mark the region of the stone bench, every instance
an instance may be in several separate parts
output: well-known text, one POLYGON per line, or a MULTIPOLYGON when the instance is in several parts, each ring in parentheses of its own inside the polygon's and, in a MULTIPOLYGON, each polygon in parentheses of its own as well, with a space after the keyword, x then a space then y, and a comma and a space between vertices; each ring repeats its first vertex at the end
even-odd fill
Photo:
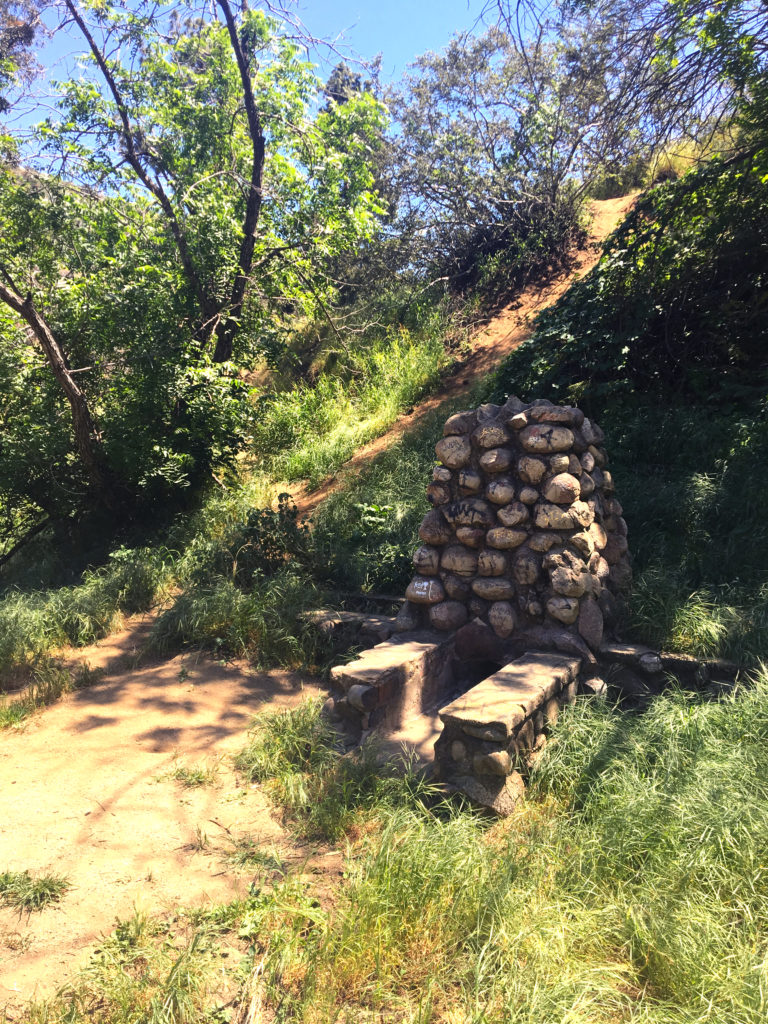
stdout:
POLYGON ((358 720, 361 732, 380 726, 393 730, 399 728, 410 718, 436 707, 451 691, 454 680, 454 637, 424 631, 398 635, 363 652, 355 660, 331 669, 332 684, 342 693, 334 702, 333 714, 349 720, 358 720))
POLYGON ((465 793, 472 801, 501 815, 509 814, 523 788, 522 777, 513 769, 518 756, 534 748, 545 727, 556 721, 560 706, 575 700, 581 659, 546 653, 527 653, 504 667, 440 710, 443 731, 435 746, 436 775, 452 789, 465 793))
POLYGON ((302 614, 301 618, 323 635, 341 646, 351 646, 354 642, 368 648, 387 639, 395 632, 395 617, 369 613, 328 609, 319 609, 302 614))

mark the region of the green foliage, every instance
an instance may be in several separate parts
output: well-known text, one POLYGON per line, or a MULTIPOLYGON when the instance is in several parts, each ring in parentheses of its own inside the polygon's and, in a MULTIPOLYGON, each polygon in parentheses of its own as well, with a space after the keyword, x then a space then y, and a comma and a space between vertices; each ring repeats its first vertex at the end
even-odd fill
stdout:
MULTIPOLYGON (((31 77, 34 67, 34 62, 30 50, 36 31, 39 26, 39 7, 33 0, 1 0, 0 5, 0 90, 5 93, 20 81, 31 77)), ((7 95, 0 94, 0 114, 6 113, 12 104, 7 95)), ((0 135, 0 146, 4 137, 0 135)))
POLYGON ((106 636, 119 622, 121 616, 146 611, 163 592, 170 580, 171 554, 162 546, 137 549, 116 548, 103 567, 85 572, 80 583, 74 586, 26 593, 10 591, 0 601, 0 672, 14 665, 23 665, 56 648, 69 644, 81 646, 106 636))
POLYGON ((169 937, 157 942, 158 925, 137 911, 131 919, 117 922, 113 935, 106 939, 85 968, 51 1000, 31 1004, 28 1018, 32 1024, 51 1024, 65 1020, 74 1024, 91 1020, 100 1024, 197 1024, 204 1021, 217 1024, 225 1018, 217 1017, 209 995, 216 973, 216 966, 211 947, 203 931, 196 932, 179 946, 169 937))
POLYGON ((21 913, 26 912, 41 911, 50 904, 58 902, 70 887, 70 882, 61 876, 49 875, 34 877, 28 872, 0 871, 0 903, 21 913))
POLYGON ((23 695, 14 699, 0 698, 0 729, 19 726, 38 709, 52 704, 65 694, 94 684, 99 681, 103 673, 101 670, 92 670, 86 662, 74 672, 49 658, 41 658, 31 670, 31 678, 25 687, 23 695))
POLYGON ((765 292, 768 263, 763 240, 768 222, 768 150, 729 163, 716 160, 674 182, 660 186, 643 197, 608 242, 600 262, 586 278, 574 284, 556 306, 540 315, 534 336, 512 354, 499 373, 499 388, 542 397, 578 400, 585 408, 599 410, 609 395, 651 390, 714 405, 745 397, 764 387, 763 352, 768 339, 765 292))
MULTIPOLYGON (((246 117, 241 76, 226 27, 215 21, 183 20, 183 12, 160 16, 141 3, 128 10, 117 5, 91 4, 81 11, 98 46, 107 34, 111 54, 101 69, 91 54, 77 78, 60 84, 60 109, 40 129, 42 142, 64 174, 58 176, 0 167, 0 260, 4 282, 43 311, 97 423, 99 442, 110 473, 145 505, 167 505, 200 488, 215 467, 231 467, 249 440, 253 409, 250 392, 238 371, 284 347, 288 317, 325 315, 337 292, 328 274, 332 262, 375 233, 380 211, 369 163, 386 119, 384 109, 368 92, 318 111, 321 83, 279 23, 258 10, 238 15, 266 149, 262 183, 267 197, 247 234, 254 235, 253 265, 244 273, 249 286, 244 302, 232 300, 241 266, 246 206, 256 143, 246 117), (218 323, 238 337, 231 362, 220 363, 210 337, 218 323)), ((72 434, 69 406, 44 359, 8 308, 0 314, 0 389, 4 395, 0 474, 0 506, 10 542, 47 515, 59 519, 79 511, 94 500, 72 434)))
POLYGON ((217 781, 220 764, 216 761, 208 761, 189 765, 176 761, 167 776, 178 782, 185 788, 196 788, 213 785, 217 781))
POLYGON ((524 55, 510 35, 494 27, 481 35, 458 34, 441 54, 427 53, 418 59, 395 100, 401 134, 394 148, 393 176, 398 188, 398 227, 409 262, 431 276, 445 275, 454 291, 477 285, 498 294, 563 261, 580 234, 581 184, 576 180, 588 159, 585 138, 594 107, 602 94, 598 68, 588 74, 555 43, 541 44, 524 55))
POLYGON ((189 645, 205 648, 222 655, 249 656, 259 665, 294 665, 305 660, 313 645, 312 630, 298 618, 301 612, 316 605, 316 592, 311 580, 290 566, 254 583, 253 591, 245 592, 230 579, 214 578, 205 583, 190 584, 154 622, 148 641, 149 650, 165 652, 189 645))
POLYGON ((260 895, 243 919, 243 932, 257 947, 259 995, 294 1021, 354 1021, 378 1014, 394 1021, 470 1020, 490 1024, 567 1020, 579 1024, 620 1020, 640 1024, 757 1024, 765 1014, 765 873, 762 852, 768 827, 768 797, 765 789, 768 679, 763 672, 753 687, 723 700, 709 702, 673 691, 661 696, 644 715, 625 715, 599 701, 579 701, 565 712, 532 776, 528 799, 514 817, 496 826, 461 811, 435 813, 421 803, 380 807, 380 830, 367 835, 330 915, 291 879, 260 895))

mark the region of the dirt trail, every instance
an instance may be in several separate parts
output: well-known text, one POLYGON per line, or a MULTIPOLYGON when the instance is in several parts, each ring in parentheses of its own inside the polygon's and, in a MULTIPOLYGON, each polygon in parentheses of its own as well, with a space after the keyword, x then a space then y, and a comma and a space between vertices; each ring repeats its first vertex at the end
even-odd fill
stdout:
MULTIPOLYGON (((234 836, 247 834, 268 850, 278 847, 288 863, 312 862, 313 850, 296 844, 285 833, 260 790, 241 784, 231 768, 230 755, 242 747, 251 717, 260 709, 291 705, 322 690, 316 678, 280 670, 257 674, 246 664, 180 657, 118 673, 33 717, 24 731, 0 733, 0 869, 64 875, 73 885, 60 904, 28 916, 0 907, 0 1014, 8 1004, 11 1014, 30 997, 51 993, 113 926, 116 918, 129 918, 137 907, 151 913, 231 899, 246 891, 252 875, 234 872, 226 863, 228 828, 234 836), (218 769, 215 785, 187 790, 168 775, 176 762, 188 766, 204 764, 218 769)), ((77 655, 94 667, 115 665, 140 644, 148 622, 136 618, 120 633, 77 655)), ((340 858, 320 857, 323 871, 339 867, 340 858)))
POLYGON ((489 374, 516 348, 530 336, 533 318, 544 309, 554 304, 576 278, 585 275, 600 258, 601 243, 617 226, 631 207, 637 193, 625 197, 591 202, 592 220, 587 241, 582 249, 576 253, 572 267, 546 282, 529 286, 509 305, 473 336, 471 353, 463 362, 455 366, 439 391, 420 403, 409 413, 401 415, 385 433, 358 449, 337 473, 312 492, 308 492, 302 483, 284 485, 279 488, 291 494, 301 515, 308 515, 331 494, 341 488, 344 477, 358 472, 405 434, 415 428, 436 409, 461 396, 469 387, 489 374))

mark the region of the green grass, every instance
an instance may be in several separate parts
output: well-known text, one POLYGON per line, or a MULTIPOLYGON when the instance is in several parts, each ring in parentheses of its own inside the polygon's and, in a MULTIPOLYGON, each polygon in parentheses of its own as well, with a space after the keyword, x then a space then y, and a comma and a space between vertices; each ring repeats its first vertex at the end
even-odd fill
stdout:
POLYGON ((85 572, 79 585, 25 593, 10 591, 0 598, 0 673, 24 666, 60 647, 87 645, 107 635, 119 626, 124 616, 147 610, 164 592, 170 582, 171 554, 164 546, 135 549, 116 549, 102 568, 85 572))
POLYGON ((59 902, 71 885, 65 877, 54 875, 34 877, 27 871, 20 872, 6 871, 0 873, 0 903, 17 911, 30 913, 34 911, 40 911, 51 904, 59 902))
POLYGON ((376 332, 364 348, 359 342, 339 355, 333 373, 325 372, 311 385, 303 385, 263 398, 253 440, 254 452, 259 463, 275 480, 307 479, 313 487, 341 466, 360 445, 384 432, 398 415, 434 387, 448 362, 444 342, 448 321, 435 309, 425 309, 413 330, 401 325, 376 332))
POLYGON ((260 846, 252 836, 245 835, 230 838, 231 850, 227 856, 227 862, 233 867, 240 870, 255 870, 285 874, 284 862, 278 852, 273 849, 267 850, 260 846))
POLYGON ((600 701, 581 701, 565 712, 533 777, 527 802, 509 821, 494 825, 465 812, 411 802, 378 807, 380 830, 367 836, 368 851, 353 862, 333 914, 323 913, 290 884, 268 894, 246 914, 244 928, 256 943, 260 994, 271 1007, 282 1006, 283 1020, 315 1022, 374 1020, 503 1024, 533 1021, 747 1024, 763 1021, 768 1003, 768 922, 766 918, 768 817, 768 677, 764 672, 754 687, 712 703, 677 692, 666 693, 645 715, 620 714, 600 701))
POLYGON ((189 937, 176 940, 168 933, 168 928, 137 911, 132 918, 118 923, 113 934, 101 944, 101 949, 84 969, 52 999, 31 1004, 25 1018, 32 1024, 58 1024, 93 1021, 103 1024, 199 1024, 223 1021, 210 994, 217 980, 217 966, 214 947, 205 931, 196 931, 189 937))
MULTIPOLYGON (((31 1021, 110 1024, 177 1021, 264 1020, 310 1024, 459 1024, 540 1024, 763 1024, 768 1006, 768 864, 768 673, 762 671, 751 684, 715 701, 671 689, 642 714, 622 712, 603 701, 585 699, 564 710, 542 757, 533 769, 526 798, 508 820, 497 823, 441 799, 433 790, 385 781, 376 789, 351 786, 314 703, 263 720, 242 759, 241 770, 264 782, 292 819, 316 826, 310 802, 318 795, 344 812, 332 819, 348 840, 346 869, 331 900, 319 898, 306 876, 265 869, 247 896, 229 905, 180 913, 167 923, 141 917, 121 924, 87 968, 45 1007, 34 1008, 31 1021), (220 942, 248 943, 251 952, 240 964, 219 958, 220 942), (296 799, 295 775, 301 775, 311 801, 296 799)), ((257 846, 241 843, 247 862, 257 846)))
POLYGON ((383 807, 392 807, 426 798, 430 788, 406 758, 394 766, 381 766, 375 744, 367 743, 346 756, 340 752, 336 736, 321 714, 322 700, 306 700, 295 708, 261 716, 254 721, 248 744, 236 758, 235 765, 249 780, 262 782, 271 798, 280 806, 297 834, 335 840, 375 819, 383 807))

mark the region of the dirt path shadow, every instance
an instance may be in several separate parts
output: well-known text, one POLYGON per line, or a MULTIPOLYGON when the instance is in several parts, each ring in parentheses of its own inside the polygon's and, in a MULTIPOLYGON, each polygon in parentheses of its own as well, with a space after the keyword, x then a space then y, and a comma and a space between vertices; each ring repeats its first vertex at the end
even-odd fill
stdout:
MULTIPOLYGON (((250 835, 257 843, 289 847, 292 858, 311 856, 288 837, 260 790, 243 783, 233 772, 230 756, 244 745, 251 717, 266 709, 286 707, 324 691, 316 678, 289 671, 256 672, 245 663, 181 656, 115 674, 34 716, 23 731, 0 733, 0 869, 64 875, 72 885, 62 902, 28 917, 0 907, 0 1008, 19 1006, 31 997, 50 993, 114 924, 115 920, 130 917, 136 907, 152 912, 231 899, 246 891, 250 878, 229 868, 221 843, 229 835, 250 835), (203 763, 216 775, 212 785, 186 789, 168 774, 176 764, 197 765, 203 763)), ((146 622, 137 619, 118 635, 76 654, 94 667, 112 663, 139 645, 146 622)))

